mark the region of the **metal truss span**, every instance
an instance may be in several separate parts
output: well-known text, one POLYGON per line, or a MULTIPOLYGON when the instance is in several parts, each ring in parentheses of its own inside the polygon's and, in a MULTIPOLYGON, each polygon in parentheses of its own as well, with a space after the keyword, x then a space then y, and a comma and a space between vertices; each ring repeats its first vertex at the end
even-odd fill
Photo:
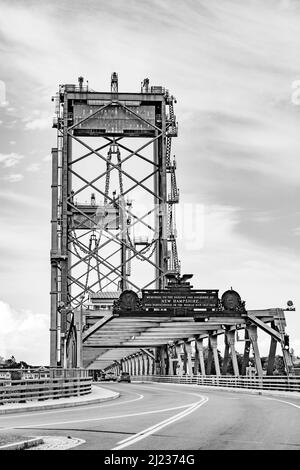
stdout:
POLYGON ((111 298, 129 288, 138 293, 143 289, 153 287, 164 289, 166 282, 165 275, 171 272, 179 275, 180 267, 177 251, 174 206, 180 200, 176 180, 176 162, 171 156, 171 139, 177 136, 177 125, 174 113, 174 98, 163 86, 149 86, 149 79, 144 79, 139 92, 119 92, 117 73, 112 73, 111 87, 109 92, 97 92, 85 85, 82 76, 78 80, 78 85, 65 84, 60 86, 57 94, 53 97, 56 112, 53 127, 57 129, 57 146, 52 149, 52 199, 51 286, 51 344, 50 360, 51 366, 67 366, 67 350, 71 330, 76 337, 75 318, 74 310, 86 311, 91 308, 93 297, 103 293, 111 292, 111 298))

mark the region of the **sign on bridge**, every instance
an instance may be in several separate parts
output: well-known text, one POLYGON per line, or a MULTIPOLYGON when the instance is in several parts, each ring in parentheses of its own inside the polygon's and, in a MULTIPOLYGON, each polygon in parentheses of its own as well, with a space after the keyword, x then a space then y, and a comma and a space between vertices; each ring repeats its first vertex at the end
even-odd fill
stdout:
POLYGON ((180 308, 196 310, 211 309, 216 309, 218 306, 218 290, 189 290, 185 291, 182 289, 175 290, 143 290, 142 304, 144 309, 175 309, 180 308))

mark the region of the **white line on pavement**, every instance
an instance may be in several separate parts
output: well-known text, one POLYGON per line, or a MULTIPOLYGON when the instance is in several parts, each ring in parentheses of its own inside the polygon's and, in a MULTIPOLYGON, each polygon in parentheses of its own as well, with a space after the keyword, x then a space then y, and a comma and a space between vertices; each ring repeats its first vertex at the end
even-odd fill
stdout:
POLYGON ((291 402, 286 401, 274 398, 264 397, 265 399, 270 400, 281 402, 295 407, 299 409, 300 407, 300 406, 295 404, 291 402))
POLYGON ((162 409, 142 412, 123 415, 103 417, 98 418, 80 419, 75 420, 63 421, 51 423, 36 424, 26 425, 19 425, 11 427, 4 428, 0 428, 1 431, 4 431, 14 429, 20 429, 35 428, 47 426, 47 427, 52 426, 56 426, 61 425, 78 423, 85 422, 99 421, 108 420, 118 419, 132 417, 160 413, 165 412, 172 411, 193 406, 197 405, 197 403, 187 405, 183 405, 176 407, 162 409))
POLYGON ((116 403, 115 400, 113 403, 109 404, 102 405, 102 402, 100 402, 96 405, 90 405, 87 403, 83 406, 70 407, 66 408, 51 410, 41 410, 41 411, 25 413, 21 412, 15 414, 11 413, 0 415, 0 422, 5 419, 20 418, 28 416, 49 415, 47 414, 65 413, 70 412, 74 413, 74 411, 87 410, 97 409, 101 408, 101 409, 114 406, 117 406, 138 401, 144 398, 144 395, 134 392, 130 392, 137 396, 138 394, 138 398, 122 401, 116 403))
POLYGON ((179 413, 172 417, 160 422, 155 425, 145 429, 136 434, 135 435, 118 442, 118 445, 111 450, 120 450, 126 447, 128 447, 137 442, 151 435, 165 427, 183 418, 196 410, 208 401, 208 397, 202 397, 200 402, 190 405, 188 409, 184 411, 179 413))

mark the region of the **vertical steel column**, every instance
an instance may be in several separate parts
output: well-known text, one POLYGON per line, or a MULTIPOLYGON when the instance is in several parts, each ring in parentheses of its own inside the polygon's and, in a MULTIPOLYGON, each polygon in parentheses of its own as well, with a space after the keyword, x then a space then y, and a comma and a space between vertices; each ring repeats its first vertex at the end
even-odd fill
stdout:
MULTIPOLYGON (((277 344, 277 340, 271 336, 269 353, 268 357, 267 374, 268 375, 273 375, 273 371, 274 367, 275 359, 277 344)), ((276 329, 275 324, 275 322, 271 322, 271 327, 274 329, 276 329)))
POLYGON ((200 368, 199 356, 197 350, 197 345, 195 340, 195 349, 194 366, 194 375, 199 375, 199 366, 200 368))
POLYGON ((224 353, 224 357, 222 367, 222 375, 226 375, 228 367, 229 357, 229 345, 228 338, 226 333, 225 331, 224 338, 225 346, 224 353))
POLYGON ((149 375, 153 375, 154 373, 154 360, 150 357, 148 357, 148 373, 149 375))
POLYGON ((239 376, 239 369, 236 352, 235 347, 235 331, 233 330, 226 332, 227 339, 230 347, 230 352, 235 376, 239 376))
POLYGON ((129 365, 130 375, 134 375, 133 359, 133 358, 131 355, 128 360, 129 361, 129 365))
POLYGON ((168 375, 174 375, 174 364, 169 348, 168 351, 168 375))
POLYGON ((58 339, 57 334, 57 262, 56 258, 58 249, 57 220, 58 198, 58 152, 57 148, 52 148, 52 204, 51 231, 51 276, 50 309, 50 367, 57 367, 57 343, 58 339))
POLYGON ((125 207, 125 201, 123 196, 121 196, 120 199, 120 204, 119 206, 120 210, 121 232, 121 239, 123 243, 122 242, 121 251, 121 274, 120 283, 121 291, 123 291, 127 289, 127 264, 126 266, 127 258, 127 248, 125 244, 127 241, 127 219, 125 207))
POLYGON ((68 103, 67 94, 65 91, 64 98, 63 121, 63 137, 62 160, 62 169, 61 206, 61 259, 60 263, 61 267, 61 292, 60 299, 63 304, 63 308, 60 310, 61 320, 61 366, 65 368, 66 366, 66 338, 68 326, 67 311, 69 298, 68 297, 68 272, 71 256, 69 249, 68 228, 68 198, 70 190, 71 178, 71 174, 68 167, 71 160, 71 138, 68 134, 68 103))
POLYGON ((181 349, 181 344, 177 344, 175 345, 177 356, 177 364, 179 365, 178 370, 178 375, 181 376, 183 375, 183 362, 181 357, 182 347, 181 349))
POLYGON ((161 375, 166 375, 166 355, 165 346, 161 346, 160 349, 160 355, 161 371, 161 375))
POLYGON ((189 342, 185 341, 184 346, 186 354, 186 374, 190 376, 194 375, 193 374, 192 363, 192 351, 191 342, 189 342))
POLYGON ((130 358, 131 369, 131 373, 134 377, 135 373, 135 363, 134 358, 132 355, 130 358))
POLYGON ((210 343, 213 351, 213 355, 215 367, 216 375, 219 376, 221 375, 219 360, 217 346, 217 335, 211 335, 210 339, 210 343))
POLYGON ((134 375, 133 374, 132 358, 130 356, 128 359, 128 366, 130 375, 134 375))
POLYGON ((78 368, 82 368, 83 366, 82 353, 82 314, 81 310, 77 309, 74 312, 74 320, 76 331, 76 367, 78 368))
POLYGON ((156 269, 156 277, 159 277, 156 281, 156 288, 161 289, 165 288, 165 278, 161 276, 160 268, 164 273, 168 270, 167 247, 167 188, 166 165, 166 139, 165 135, 166 131, 165 104, 163 101, 161 104, 162 132, 162 136, 158 138, 155 142, 153 150, 154 152, 153 158, 155 163, 160 167, 154 178, 154 193, 159 197, 154 197, 154 202, 157 209, 156 211, 155 224, 156 233, 158 237, 155 254, 157 268, 156 269))
POLYGON ((137 375, 138 377, 139 373, 139 359, 138 355, 136 355, 134 356, 135 368, 135 375, 137 375))
POLYGON ((200 369, 201 375, 205 376, 206 374, 205 367, 204 354, 203 339, 197 339, 196 342, 196 354, 199 358, 200 365, 200 369))
MULTIPOLYGON (((168 269, 167 237, 168 236, 167 231, 167 180, 166 157, 166 109, 165 102, 162 102, 161 106, 162 126, 162 136, 159 140, 159 146, 161 158, 160 185, 160 194, 162 198, 163 202, 163 208, 162 206, 163 214, 161 224, 161 260, 160 260, 162 268, 165 274, 168 269)), ((163 276, 161 283, 161 288, 165 288, 166 281, 163 276)))
POLYGON ((143 354, 143 375, 148 375, 149 373, 148 367, 149 365, 148 356, 147 354, 143 354))
POLYGON ((209 335, 208 342, 208 349, 207 366, 207 375, 211 375, 211 371, 213 358, 213 353, 211 343, 211 335, 209 335))
POLYGON ((143 365, 144 366, 143 356, 141 353, 138 358, 139 358, 139 375, 144 375, 144 369, 143 365))
POLYGON ((258 345, 257 327, 254 325, 249 325, 248 329, 250 340, 252 344, 254 356, 255 358, 256 368, 258 376, 263 376, 263 372, 260 355, 258 345))
POLYGON ((241 375, 246 375, 246 368, 247 368, 249 364, 250 350, 250 346, 249 333, 247 328, 245 328, 245 341, 244 350, 243 361, 242 366, 241 375))

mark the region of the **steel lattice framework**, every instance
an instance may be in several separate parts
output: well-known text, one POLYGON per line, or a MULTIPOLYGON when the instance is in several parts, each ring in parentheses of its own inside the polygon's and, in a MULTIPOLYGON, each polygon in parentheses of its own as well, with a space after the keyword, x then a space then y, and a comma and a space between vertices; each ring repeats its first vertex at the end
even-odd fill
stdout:
POLYGON ((171 139, 177 135, 177 126, 173 105, 175 100, 164 87, 149 87, 149 79, 144 80, 139 93, 119 93, 117 73, 112 73, 110 92, 96 92, 87 87, 80 76, 78 85, 61 85, 54 99, 56 103, 56 115, 53 127, 57 128, 57 147, 52 149, 52 221, 51 264, 51 366, 66 366, 66 337, 73 319, 72 311, 88 305, 90 295, 109 289, 121 292, 129 288, 137 292, 148 287, 165 288, 165 274, 171 272, 179 275, 180 269, 177 252, 174 207, 179 198, 175 172, 176 164, 171 155, 171 139))

